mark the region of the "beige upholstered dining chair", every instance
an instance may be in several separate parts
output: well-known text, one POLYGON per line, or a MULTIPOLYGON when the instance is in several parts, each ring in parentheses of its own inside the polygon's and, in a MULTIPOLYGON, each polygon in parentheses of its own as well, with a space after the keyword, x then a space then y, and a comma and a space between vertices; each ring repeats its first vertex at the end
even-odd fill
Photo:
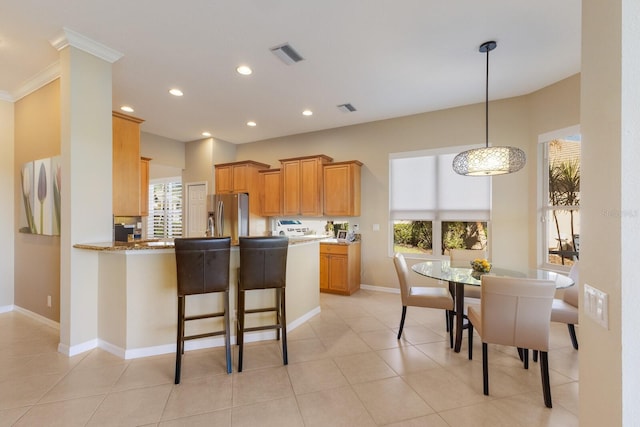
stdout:
POLYGON ((553 302, 551 314, 551 321, 563 323, 567 324, 570 336, 574 349, 578 350, 578 343, 574 325, 578 324, 578 311, 579 289, 579 262, 575 260, 569 273, 569 277, 574 280, 574 285, 565 289, 562 299, 554 299, 553 302))
MULTIPOLYGON (((470 262, 478 258, 485 259, 487 258, 487 254, 486 250, 458 249, 449 249, 450 263, 451 267, 465 267, 470 268, 470 262)), ((481 297, 480 286, 465 285, 464 292, 466 298, 475 298, 477 299, 481 297)))
MULTIPOLYGON (((405 258, 401 253, 394 254, 394 264, 398 277, 402 303, 402 314, 397 339, 401 338, 407 310, 408 306, 443 309, 450 313, 454 308, 453 299, 448 289, 443 287, 419 287, 411 286, 410 282, 409 271, 405 258)), ((450 345, 453 346, 453 334, 452 315, 447 316, 450 345)))
POLYGON ((489 395, 488 362, 488 343, 517 347, 521 349, 531 349, 540 353, 540 365, 544 400, 547 407, 552 407, 549 379, 548 356, 551 308, 555 291, 555 283, 549 280, 529 279, 482 275, 481 306, 470 306, 468 312, 470 324, 469 333, 469 359, 472 359, 473 329, 476 329, 482 340, 483 366, 483 390, 485 395, 489 395))

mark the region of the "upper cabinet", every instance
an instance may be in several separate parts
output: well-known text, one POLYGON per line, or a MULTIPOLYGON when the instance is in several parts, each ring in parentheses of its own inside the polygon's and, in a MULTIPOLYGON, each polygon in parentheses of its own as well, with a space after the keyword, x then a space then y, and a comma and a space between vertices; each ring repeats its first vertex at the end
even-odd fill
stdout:
POLYGON ((332 158, 324 155, 317 155, 285 159, 281 159, 282 187, 282 202, 283 206, 282 215, 323 216, 323 165, 332 161, 332 158))
POLYGON ((142 208, 141 189, 140 126, 144 120, 113 111, 112 115, 113 153, 112 173, 113 215, 118 216, 139 216, 143 214, 143 210, 149 210, 142 208))
POLYGON ((151 158, 141 157, 140 162, 140 216, 148 216, 149 212, 149 163, 151 160, 151 158))
POLYGON ((269 165, 249 160, 215 165, 215 194, 228 193, 237 193, 244 192, 257 194, 258 186, 258 171, 264 169, 268 169, 269 165))
POLYGON ((324 181, 324 214, 328 216, 359 216, 361 209, 361 169, 362 163, 356 160, 331 163, 323 165, 324 171, 323 175, 324 181))
POLYGON ((271 169, 267 170, 261 170, 259 173, 260 196, 261 216, 280 216, 282 213, 282 192, 281 169, 271 169))

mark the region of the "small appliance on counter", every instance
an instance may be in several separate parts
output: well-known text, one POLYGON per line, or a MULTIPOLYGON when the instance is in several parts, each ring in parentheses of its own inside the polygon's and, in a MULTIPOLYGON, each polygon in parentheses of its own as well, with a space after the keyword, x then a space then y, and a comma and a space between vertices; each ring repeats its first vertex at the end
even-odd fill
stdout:
POLYGON ((139 240, 142 238, 142 222, 140 217, 114 217, 114 229, 113 240, 117 242, 125 242, 139 240))

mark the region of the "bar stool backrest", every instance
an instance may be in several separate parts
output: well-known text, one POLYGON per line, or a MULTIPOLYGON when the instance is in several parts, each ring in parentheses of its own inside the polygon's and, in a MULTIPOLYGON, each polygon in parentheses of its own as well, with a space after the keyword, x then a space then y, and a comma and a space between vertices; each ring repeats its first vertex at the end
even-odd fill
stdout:
POLYGON ((230 237, 216 238, 178 238, 174 239, 177 271, 177 286, 178 296, 218 292, 228 290, 229 286, 230 237))
POLYGON ((288 237, 270 236, 268 237, 239 237, 240 253, 239 285, 243 290, 258 289, 284 288, 286 284, 286 269, 288 245, 288 237))

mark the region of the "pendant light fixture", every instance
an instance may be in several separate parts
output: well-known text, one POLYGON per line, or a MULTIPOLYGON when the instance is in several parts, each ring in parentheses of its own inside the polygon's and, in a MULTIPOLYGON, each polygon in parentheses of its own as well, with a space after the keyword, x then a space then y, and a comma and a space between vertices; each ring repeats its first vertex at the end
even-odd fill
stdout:
POLYGON ((523 168, 526 162, 526 156, 523 150, 516 147, 503 146, 493 147, 489 147, 488 136, 488 90, 489 68, 489 52, 497 47, 496 41, 489 41, 482 44, 479 48, 479 52, 486 53, 486 91, 485 112, 486 146, 482 148, 468 150, 459 154, 454 158, 452 166, 455 172, 461 175, 474 176, 485 176, 512 173, 517 171, 523 168))

